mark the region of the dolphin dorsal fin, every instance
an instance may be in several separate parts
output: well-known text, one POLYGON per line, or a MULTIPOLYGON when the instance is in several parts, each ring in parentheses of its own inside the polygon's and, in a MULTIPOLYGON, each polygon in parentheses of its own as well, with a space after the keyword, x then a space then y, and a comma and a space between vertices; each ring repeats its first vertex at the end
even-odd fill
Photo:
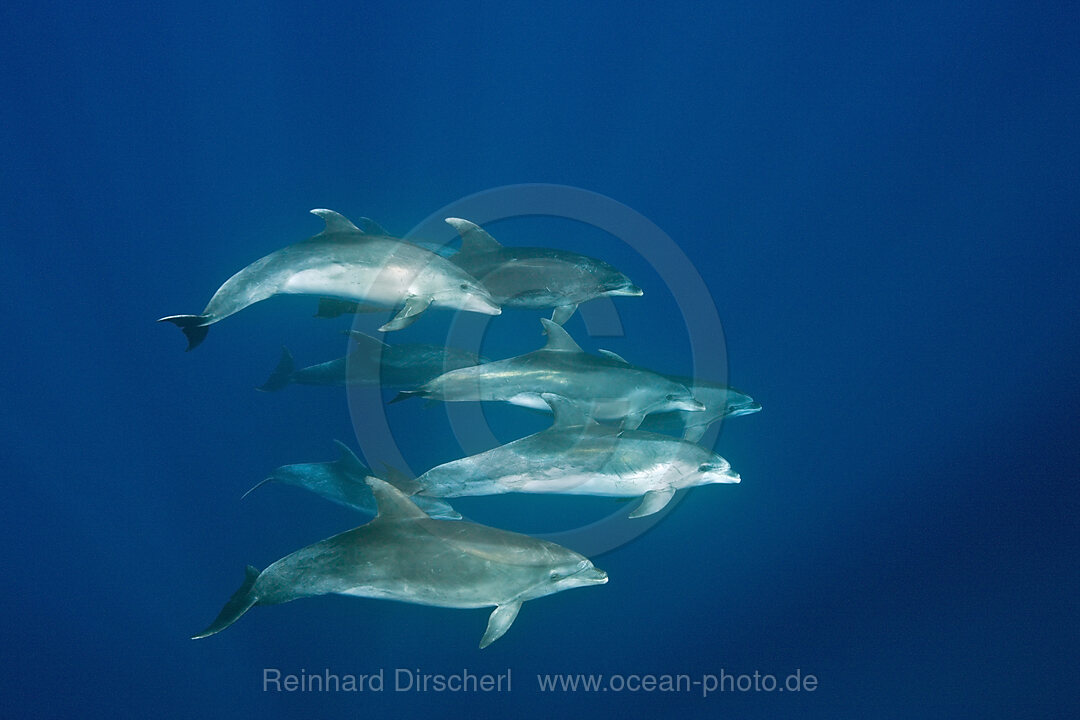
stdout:
POLYGON ((370 470, 356 455, 349 447, 342 442, 335 439, 333 441, 338 448, 340 453, 340 457, 336 462, 344 469, 350 473, 365 477, 371 474, 370 470))
POLYGON ((547 337, 547 343, 543 349, 548 351, 571 352, 583 353, 584 352, 563 327, 546 318, 542 318, 541 322, 547 337))
POLYGON ((490 252, 502 248, 501 244, 479 226, 467 220, 451 217, 444 220, 457 230, 462 239, 460 254, 468 254, 490 252))
POLYGON ((425 519, 429 517, 402 492, 389 483, 378 478, 367 476, 366 481, 371 488, 375 498, 378 512, 376 517, 376 521, 392 521, 425 519))
POLYGON ((360 217, 358 220, 358 224, 361 231, 367 234, 385 236, 390 237, 389 233, 377 222, 367 217, 360 217))
POLYGON ((334 211, 326 209, 312 209, 310 213, 318 216, 324 220, 325 224, 325 228, 321 234, 330 234, 346 232, 362 233, 363 232, 346 217, 334 211))
POLYGON ((601 349, 597 351, 599 354, 621 363, 628 365, 631 364, 619 355, 612 351, 604 349, 601 349))
POLYGON ((554 417, 553 427, 565 427, 584 426, 596 422, 589 418, 579 405, 564 396, 552 393, 542 393, 541 397, 552 410, 554 417))

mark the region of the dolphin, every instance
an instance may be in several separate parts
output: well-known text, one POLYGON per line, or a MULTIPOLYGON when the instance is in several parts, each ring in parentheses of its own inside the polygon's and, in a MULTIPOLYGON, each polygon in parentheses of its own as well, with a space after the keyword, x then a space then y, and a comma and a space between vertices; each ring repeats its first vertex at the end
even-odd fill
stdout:
POLYGON ((696 444, 665 435, 635 430, 619 431, 588 418, 577 406, 561 396, 545 393, 541 396, 554 412, 554 424, 546 430, 475 455, 439 465, 418 477, 415 482, 421 487, 420 495, 440 498, 498 494, 511 492, 572 494, 625 497, 643 496, 642 503, 629 514, 633 519, 654 513, 665 506, 678 489, 712 483, 739 483, 740 477, 725 459, 696 444))
MULTIPOLYGON (((736 417, 759 412, 763 406, 748 395, 733 388, 706 380, 666 374, 664 377, 674 382, 682 384, 691 389, 692 395, 706 407, 703 412, 676 411, 656 414, 647 421, 648 429, 656 429, 665 425, 665 421, 673 416, 680 420, 684 428, 683 439, 692 442, 698 442, 710 424, 722 418, 736 417)), ((630 363, 612 351, 601 349, 599 353, 618 362, 633 367, 630 363)))
POLYGON ((604 261, 573 252, 549 248, 527 247, 504 247, 482 228, 467 220, 451 217, 444 220, 457 230, 462 239, 461 250, 449 259, 481 282, 500 306, 532 309, 555 308, 551 320, 561 325, 572 316, 580 303, 603 296, 641 296, 644 292, 621 272, 604 261))
POLYGON ((672 381, 657 373, 632 366, 609 357, 591 355, 584 352, 563 328, 551 320, 540 319, 548 338, 542 349, 520 356, 446 372, 413 390, 400 392, 391 402, 419 396, 450 402, 463 401, 505 401, 516 405, 545 410, 549 407, 542 398, 543 393, 557 394, 579 403, 589 416, 602 420, 621 420, 623 429, 637 429, 646 414, 679 410, 693 412, 705 409, 685 385, 672 381))
MULTIPOLYGON (((246 492, 244 497, 263 485, 272 482, 276 482, 303 488, 331 501, 370 515, 377 513, 375 499, 365 479, 374 476, 373 472, 361 462, 349 447, 335 439, 340 454, 339 458, 333 462, 295 464, 282 466, 273 471, 271 475, 246 492)), ((437 499, 418 496, 413 499, 421 509, 432 517, 451 520, 461 519, 461 515, 445 502, 437 499)), ((387 467, 386 480, 407 494, 415 493, 421 488, 397 470, 387 467)))
MULTIPOLYGON (((445 218, 446 222, 458 231, 462 239, 461 251, 448 255, 449 259, 483 284, 497 304, 503 307, 535 309, 554 308, 552 320, 561 325, 574 314, 579 304, 602 296, 641 296, 644 292, 625 275, 604 261, 573 252, 549 248, 527 247, 504 247, 477 224, 459 218, 445 218)), ((332 318, 343 314, 370 312, 370 308, 357 304, 326 298, 320 301, 317 317, 332 318)))
POLYGON ((313 294, 374 303, 388 307, 403 306, 394 318, 379 328, 383 333, 410 326, 429 306, 446 307, 495 315, 502 312, 486 289, 459 267, 434 253, 402 240, 385 235, 385 231, 369 233, 363 231, 342 215, 327 209, 313 209, 312 213, 324 219, 325 230, 307 240, 278 250, 249 265, 234 275, 217 290, 201 314, 167 316, 158 321, 176 324, 188 339, 188 350, 195 348, 203 341, 211 325, 253 304, 278 294, 313 294))
POLYGON ((355 348, 344 357, 296 370, 292 354, 283 346, 279 363, 267 381, 257 389, 267 392, 281 390, 291 384, 323 386, 372 385, 394 388, 415 387, 447 371, 479 364, 480 358, 474 353, 459 349, 425 344, 401 344, 389 345, 358 331, 349 331, 349 335, 355 343, 355 348))
POLYGON ((669 375, 668 378, 676 382, 680 382, 691 388, 695 398, 706 406, 703 412, 691 412, 678 411, 661 415, 651 416, 647 422, 650 429, 654 429, 653 424, 657 426, 668 416, 676 416, 683 426, 683 439, 692 442, 699 441, 709 426, 718 420, 751 414, 761 411, 762 405, 748 395, 730 387, 704 380, 669 375))
POLYGON ((507 632, 525 601, 573 588, 606 583, 608 575, 578 553, 550 542, 465 521, 454 522, 432 519, 398 489, 377 478, 366 478, 378 505, 378 515, 369 523, 304 548, 277 561, 261 572, 249 565, 243 585, 232 596, 211 625, 192 639, 203 638, 224 630, 255 605, 271 605, 324 594, 339 594, 388 599, 449 608, 475 608, 495 606, 479 646, 484 648, 507 632))

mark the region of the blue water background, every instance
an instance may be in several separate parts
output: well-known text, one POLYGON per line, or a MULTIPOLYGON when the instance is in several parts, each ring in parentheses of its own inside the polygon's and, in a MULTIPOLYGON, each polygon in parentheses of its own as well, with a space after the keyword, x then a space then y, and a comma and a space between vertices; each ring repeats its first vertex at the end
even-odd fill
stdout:
MULTIPOLYGON (((14 1, 0 7, 4 331, 0 524, 4 550, 0 698, 11 717, 283 717, 432 716, 971 717, 1059 716, 1075 704, 1077 624, 1080 187, 1078 8, 1075 3, 662 3, 647 9, 612 3, 496 3, 371 5, 40 3, 14 1), (239 495, 279 464, 333 459, 332 438, 350 439, 353 427, 342 391, 307 388, 256 394, 285 342, 304 364, 340 355, 344 322, 313 321, 310 298, 273 299, 222 322, 195 353, 158 316, 198 312, 223 279, 258 256, 318 231, 314 206, 372 217, 399 234, 449 202, 489 187, 534 181, 578 186, 624 202, 667 231, 706 278, 724 325, 729 380, 764 403, 764 412, 726 424, 717 446, 745 478, 740 485, 695 490, 663 524, 597 561, 612 582, 528 603, 508 635, 481 653, 476 648, 487 614, 332 596, 254 610, 218 637, 190 642, 240 583, 245 563, 262 567, 292 550, 357 524, 353 514, 288 488, 266 488, 241 503, 239 495), (262 667, 315 671, 514 672, 512 694, 263 694, 262 667), (789 673, 799 669, 820 679, 815 693, 622 693, 538 695, 536 673, 789 673)), ((687 373, 687 344, 647 263, 613 238, 553 221, 550 244, 602 255, 638 278, 646 296, 615 301, 628 328, 625 338, 588 338, 579 316, 567 325, 586 348, 611 347, 639 365, 687 373)), ((395 423, 425 435, 402 440, 418 468, 456 456, 453 438, 422 430, 442 412, 414 401, 389 408, 395 423)), ((563 498, 506 504, 506 526, 542 527, 554 512, 592 516, 614 503, 563 498)), ((538 313, 509 311, 491 325, 491 348, 521 353, 539 345, 538 313)), ((544 223, 503 221, 490 229, 508 245, 543 241, 544 223)), ((539 417, 492 408, 507 439, 544 427, 539 417)), ((400 338, 420 341, 445 329, 451 314, 433 312, 400 338)))

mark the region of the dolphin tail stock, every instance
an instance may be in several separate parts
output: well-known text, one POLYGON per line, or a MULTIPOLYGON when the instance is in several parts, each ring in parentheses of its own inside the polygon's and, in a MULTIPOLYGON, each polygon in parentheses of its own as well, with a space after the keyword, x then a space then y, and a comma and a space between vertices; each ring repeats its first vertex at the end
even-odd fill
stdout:
POLYGON ((253 590, 260 573, 259 569, 248 565, 244 582, 228 601, 212 624, 201 632, 193 636, 192 639, 201 639, 217 633, 231 625, 257 603, 258 599, 253 590))
POLYGON ((280 359, 278 364, 264 384, 256 388, 260 392, 272 392, 282 390, 292 382, 292 377, 295 371, 295 365, 293 357, 287 347, 282 346, 280 359))
POLYGON ((170 322, 179 327, 188 340, 187 352, 193 350, 206 338, 212 320, 210 315, 175 315, 161 318, 157 322, 170 322))

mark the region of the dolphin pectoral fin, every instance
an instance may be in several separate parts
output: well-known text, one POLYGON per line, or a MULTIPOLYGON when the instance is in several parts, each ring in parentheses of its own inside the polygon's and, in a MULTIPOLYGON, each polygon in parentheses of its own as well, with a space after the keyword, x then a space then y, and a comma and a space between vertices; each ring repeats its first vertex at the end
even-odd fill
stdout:
POLYGON ((580 406, 567 398, 553 393, 542 393, 541 397, 552 410, 554 417, 553 426, 566 427, 583 426, 592 424, 596 421, 590 419, 580 406))
POLYGON ((551 319, 553 322, 559 325, 563 325, 574 313, 577 310, 578 304, 571 304, 569 305, 559 306, 554 309, 551 319))
POLYGON ((707 427, 706 425, 698 425, 694 426, 687 426, 684 431, 682 439, 688 442, 695 443, 699 441, 703 436, 707 427))
POLYGON ((205 338, 209 330, 211 319, 209 315, 176 315, 160 318, 157 322, 170 322, 180 328, 188 340, 186 351, 190 351, 197 347, 205 338))
POLYGON ((278 364, 267 380, 263 385, 255 389, 261 392, 272 392, 281 390, 291 384, 295 368, 294 360, 287 347, 282 346, 280 359, 278 364))
POLYGON ((431 297, 426 297, 412 296, 406 301, 404 306, 393 319, 379 328, 379 332, 387 332, 399 330, 409 326, 416 321, 423 312, 431 305, 432 301, 431 297))
POLYGON ((521 608, 522 602, 516 601, 506 604, 497 606, 490 616, 486 630, 479 646, 482 649, 486 647, 506 633, 515 620, 521 608))
POLYGON ((256 582, 260 574, 259 570, 252 566, 248 566, 244 583, 233 595, 210 626, 201 632, 193 636, 192 639, 200 639, 219 632, 232 624, 248 610, 258 602, 258 598, 253 591, 256 582))
POLYGON ((241 500, 245 499, 247 496, 262 486, 274 480, 274 477, 267 477, 259 482, 248 490, 241 496, 241 500))
POLYGON ((638 429, 644 420, 644 412, 634 412, 625 416, 620 427, 621 431, 638 429))
POLYGON ((344 332, 348 337, 353 340, 357 349, 366 351, 370 353, 380 353, 386 351, 390 346, 378 339, 359 331, 350 330, 344 332))
POLYGON ((629 518, 637 518, 649 515, 657 512, 666 506, 675 493, 675 489, 670 486, 659 490, 652 490, 648 492, 643 496, 641 504, 629 514, 629 518))

